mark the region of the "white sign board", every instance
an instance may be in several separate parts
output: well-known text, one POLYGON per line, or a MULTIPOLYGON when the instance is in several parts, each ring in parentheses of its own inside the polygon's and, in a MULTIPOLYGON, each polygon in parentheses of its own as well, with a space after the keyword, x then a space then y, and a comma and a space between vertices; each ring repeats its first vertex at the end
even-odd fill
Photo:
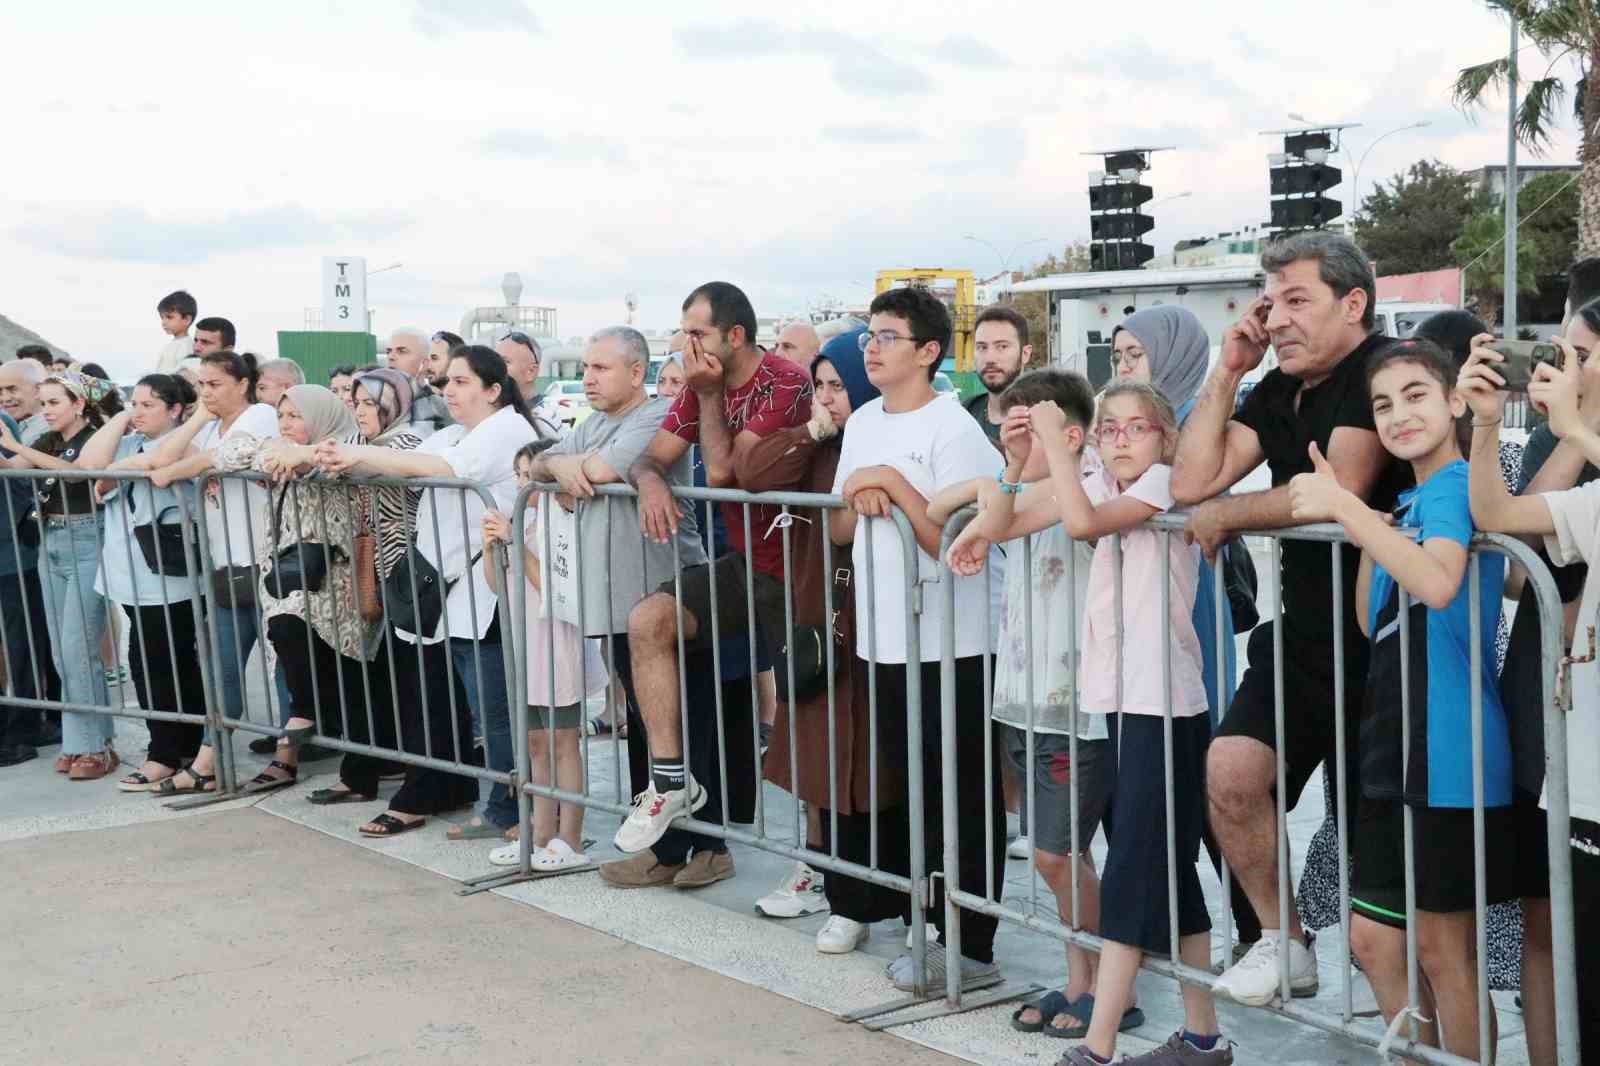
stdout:
POLYGON ((364 257, 325 257, 323 261, 322 282, 323 330, 366 332, 368 328, 368 317, 366 287, 366 266, 364 257))

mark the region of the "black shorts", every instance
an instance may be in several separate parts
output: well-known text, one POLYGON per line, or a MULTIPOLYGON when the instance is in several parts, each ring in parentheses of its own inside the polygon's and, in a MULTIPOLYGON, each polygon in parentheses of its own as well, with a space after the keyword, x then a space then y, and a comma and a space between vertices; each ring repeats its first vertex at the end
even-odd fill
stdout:
MULTIPOLYGON (((769 639, 785 633, 785 586, 780 580, 750 567, 744 554, 730 552, 711 563, 683 569, 677 584, 671 579, 659 585, 659 591, 678 598, 683 611, 694 616, 697 626, 695 638, 684 643, 689 650, 710 649, 714 637, 743 636, 750 633, 750 599, 753 603, 757 631, 769 639), (712 585, 716 590, 715 625, 713 629, 712 585)), ((758 647, 758 658, 766 662, 764 639, 758 647)))
MULTIPOLYGON (((1403 803, 1397 799, 1375 799, 1362 796, 1352 828, 1351 912, 1387 926, 1406 927, 1403 803)), ((1419 911, 1448 913, 1472 911, 1475 907, 1474 834, 1472 809, 1412 807, 1416 906, 1419 911)), ((1514 807, 1498 807, 1485 810, 1486 906, 1515 898, 1514 807)))
MULTIPOLYGON (((1308 780, 1325 760, 1332 768, 1336 754, 1335 676, 1332 645, 1295 639, 1284 634, 1284 754, 1286 777, 1285 808, 1293 810, 1308 780)), ((1239 736, 1254 739, 1277 752, 1273 659, 1273 622, 1253 629, 1247 644, 1248 664, 1225 715, 1216 731, 1216 737, 1239 736)), ((1360 715, 1364 706, 1368 664, 1364 643, 1358 640, 1345 641, 1344 683, 1345 687, 1346 787, 1356 779, 1360 715)))
POLYGON ((1582 1047, 1589 1049, 1590 1062, 1596 1048, 1600 1048, 1600 952, 1593 949, 1600 940, 1600 825, 1575 818, 1571 821, 1572 833, 1571 869, 1574 906, 1575 941, 1577 946, 1576 979, 1582 1047))
POLYGON ((1539 806, 1538 796, 1518 788, 1514 793, 1513 808, 1515 858, 1515 895, 1523 899, 1550 899, 1550 875, 1547 812, 1539 806))
MULTIPOLYGON (((1107 940, 1139 948, 1146 953, 1165 957, 1170 954, 1171 934, 1168 904, 1168 857, 1164 776, 1165 750, 1162 717, 1129 713, 1109 715, 1107 723, 1116 764, 1115 785, 1106 826, 1109 848, 1102 877, 1101 936, 1107 940)), ((1197 869, 1198 856, 1205 818, 1205 754, 1210 735, 1208 717, 1204 714, 1173 719, 1173 766, 1178 930, 1180 937, 1209 932, 1211 923, 1197 869)))

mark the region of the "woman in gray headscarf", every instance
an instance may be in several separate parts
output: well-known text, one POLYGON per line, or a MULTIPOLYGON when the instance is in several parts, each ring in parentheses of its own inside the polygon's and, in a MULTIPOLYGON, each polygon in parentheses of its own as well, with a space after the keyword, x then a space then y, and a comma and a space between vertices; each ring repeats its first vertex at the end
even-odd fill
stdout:
MULTIPOLYGON (((377 650, 377 626, 363 619, 358 608, 353 546, 361 511, 355 488, 314 476, 314 450, 321 442, 360 443, 362 437, 349 407, 333 392, 318 385, 300 385, 289 388, 278 404, 280 444, 259 454, 255 466, 278 482, 271 495, 271 524, 257 551, 261 575, 258 596, 269 640, 283 665, 291 699, 291 712, 273 762, 246 787, 255 792, 293 783, 297 775, 297 745, 318 732, 340 737, 348 727, 352 739, 365 739, 369 696, 378 680, 368 666, 377 650), (281 553, 295 545, 305 546, 298 565, 310 571, 325 565, 325 574, 315 591, 279 586, 280 575, 288 583, 294 552, 286 563, 281 553)), ((384 714, 382 707, 371 707, 373 715, 384 714)))
POLYGON ((1210 362, 1210 341, 1197 316, 1185 308, 1173 306, 1158 306, 1135 312, 1113 330, 1114 367, 1118 378, 1148 382, 1171 403, 1181 426, 1193 406, 1210 362))

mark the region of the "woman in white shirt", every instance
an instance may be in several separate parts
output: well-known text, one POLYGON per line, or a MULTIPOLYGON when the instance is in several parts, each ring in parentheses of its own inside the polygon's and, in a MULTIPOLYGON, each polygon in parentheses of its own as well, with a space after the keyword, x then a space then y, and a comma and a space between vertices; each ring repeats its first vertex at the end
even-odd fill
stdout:
MULTIPOLYGON (((489 769, 508 772, 515 762, 510 737, 510 704, 496 598, 483 576, 481 522, 487 508, 478 492, 458 489, 423 490, 417 513, 416 549, 437 571, 447 590, 442 617, 432 633, 415 634, 416 621, 390 615, 397 640, 416 645, 415 651, 395 646, 393 663, 403 731, 436 737, 445 725, 445 745, 433 744, 434 757, 470 759, 471 737, 484 736, 489 769), (460 678, 474 722, 450 721, 448 688, 441 704, 438 678, 460 678)), ((508 375, 504 360, 489 347, 461 346, 452 352, 444 395, 455 424, 437 432, 412 451, 398 452, 384 447, 322 444, 317 458, 325 473, 427 478, 460 478, 487 487, 497 511, 509 512, 518 494, 513 459, 520 447, 538 438, 516 384, 508 375)), ((438 778, 460 776, 415 769, 386 812, 360 828, 367 836, 389 836, 421 826, 448 788, 438 778)), ((510 789, 496 783, 480 818, 454 829, 450 839, 499 838, 518 823, 518 800, 510 789)))
MULTIPOLYGON (((96 486, 104 504, 106 529, 96 590, 121 607, 128 620, 128 658, 140 705, 147 710, 204 716, 206 709, 202 676, 193 666, 200 660, 192 569, 199 566, 198 552, 191 560, 183 548, 150 533, 180 529, 187 514, 193 527, 195 498, 190 484, 180 482, 164 489, 142 480, 103 480, 96 486)), ((198 397, 186 379, 158 372, 143 377, 134 388, 129 407, 96 432, 83 448, 77 464, 86 469, 148 471, 159 442, 176 429, 198 397)), ((149 720, 149 748, 142 767, 118 783, 122 792, 149 792, 190 762, 200 749, 204 728, 201 724, 149 720)))
MULTIPOLYGON (((255 402, 256 362, 252 355, 220 350, 203 358, 197 371, 199 402, 189 420, 165 437, 155 451, 150 479, 157 488, 204 475, 249 469, 261 444, 278 436, 277 413, 270 405, 255 402)), ((244 667, 260 634, 254 599, 255 582, 254 551, 264 534, 267 503, 263 487, 231 479, 206 493, 206 520, 216 632, 215 664, 227 718, 244 719, 244 667)), ((201 749, 192 766, 160 783, 161 795, 214 790, 214 752, 210 743, 201 749)))

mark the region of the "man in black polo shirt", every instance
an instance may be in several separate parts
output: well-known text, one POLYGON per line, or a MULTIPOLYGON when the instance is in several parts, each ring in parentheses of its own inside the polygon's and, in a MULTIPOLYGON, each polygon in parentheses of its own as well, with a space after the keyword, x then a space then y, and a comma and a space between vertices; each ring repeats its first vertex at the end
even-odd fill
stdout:
MULTIPOLYGON (((1342 484, 1377 508, 1387 510, 1410 480, 1408 470, 1390 460, 1375 431, 1364 375, 1368 357, 1386 341, 1372 332, 1375 279, 1369 260, 1347 237, 1312 231, 1277 240, 1262 255, 1267 290, 1224 335, 1221 357, 1182 433, 1171 480, 1179 504, 1197 504, 1189 519, 1189 536, 1210 555, 1236 531, 1293 526, 1287 482, 1312 468, 1307 449, 1315 442, 1328 458, 1342 484), (1265 460, 1274 488, 1261 492, 1216 498, 1265 460), (1235 396, 1243 376, 1260 364, 1270 343, 1279 360, 1235 412, 1235 396)), ((1287 781, 1277 782, 1272 623, 1259 626, 1249 637, 1247 668, 1210 749, 1207 769, 1210 821, 1234 875, 1265 926, 1260 942, 1214 986, 1218 995, 1251 1005, 1266 1005, 1279 995, 1278 951, 1288 944, 1292 993, 1300 997, 1317 993, 1316 955, 1290 900, 1288 930, 1279 930, 1279 884, 1274 793, 1281 783, 1291 809, 1314 771, 1335 753, 1333 589, 1330 550, 1325 544, 1285 540, 1281 554, 1285 726, 1283 744, 1287 781)), ((1344 673, 1348 767, 1356 767, 1353 744, 1366 682, 1368 647, 1357 626, 1354 601, 1359 554, 1347 546, 1343 550, 1344 673)))
POLYGON ((976 370, 985 390, 967 402, 966 407, 997 449, 1001 448, 1000 431, 1005 413, 1000 406, 1000 397, 1020 375, 1032 356, 1027 320, 1012 307, 998 304, 984 308, 977 316, 974 327, 974 349, 976 370))

